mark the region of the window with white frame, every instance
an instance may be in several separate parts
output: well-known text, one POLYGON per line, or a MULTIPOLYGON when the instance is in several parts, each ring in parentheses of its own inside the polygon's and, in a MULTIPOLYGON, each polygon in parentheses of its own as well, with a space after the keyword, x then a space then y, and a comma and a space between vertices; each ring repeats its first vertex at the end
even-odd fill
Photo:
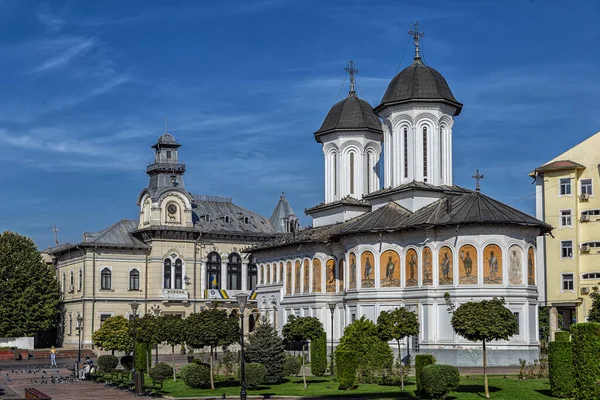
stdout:
POLYGON ((590 196, 593 194, 592 191, 592 179, 582 179, 580 182, 581 189, 580 193, 582 194, 586 194, 590 196))
POLYGON ((111 290, 111 270, 108 268, 103 268, 101 272, 101 290, 111 290))
POLYGON ((560 195, 571 195, 571 178, 562 178, 559 180, 560 186, 560 195))
POLYGON ((129 290, 139 290, 140 288, 140 274, 138 270, 134 269, 130 271, 129 276, 129 290))
POLYGON ((563 227, 571 227, 572 225, 572 211, 570 210, 561 210, 560 213, 560 226, 563 227))
POLYGON ((589 216, 600 216, 600 209, 593 209, 589 210, 586 210, 581 212, 582 216, 584 215, 589 216))
POLYGON ((72 333, 72 324, 73 320, 71 312, 69 315, 68 325, 69 323, 68 328, 68 335, 71 335, 72 333))
POLYGON ((517 325, 517 333, 515 334, 519 335, 520 333, 520 314, 519 312, 515 312, 513 313, 516 319, 517 325))
POLYGON ((574 277, 572 273, 565 273, 567 274, 562 274, 562 291, 573 291, 574 289, 574 277))
POLYGON ((561 258, 572 258, 573 256, 573 243, 570 239, 566 241, 561 241, 561 258))
POLYGON ((79 271, 78 280, 78 291, 82 291, 83 279, 83 271, 80 267, 79 271))
POLYGON ((586 280, 593 279, 600 279, 600 274, 599 272, 595 272, 593 273, 586 273, 582 275, 582 279, 586 280))
POLYGON ((100 314, 100 328, 106 320, 112 317, 112 314, 100 314))

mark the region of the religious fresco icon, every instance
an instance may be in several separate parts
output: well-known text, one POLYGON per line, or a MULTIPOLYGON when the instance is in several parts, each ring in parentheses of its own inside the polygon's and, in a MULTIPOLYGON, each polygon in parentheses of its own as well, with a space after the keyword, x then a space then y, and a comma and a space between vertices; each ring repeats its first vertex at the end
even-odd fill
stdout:
POLYGON ((372 253, 368 251, 362 252, 361 258, 362 274, 361 279, 362 279, 361 283, 361 287, 366 288, 373 288, 375 285, 374 277, 375 273, 374 266, 374 257, 372 253))
POLYGON ((294 265, 295 267, 295 286, 294 284, 295 290, 295 294, 299 294, 300 293, 301 281, 300 283, 301 274, 300 267, 301 265, 299 261, 296 261, 294 265))
POLYGON ((459 284, 463 285, 478 284, 478 278, 477 251, 475 247, 471 245, 463 245, 459 251, 459 284))
POLYGON ((531 285, 535 285, 535 254, 534 249, 535 248, 531 247, 528 250, 528 258, 527 256, 528 262, 527 260, 528 266, 528 284, 531 285))
POLYGON ((335 292, 336 290, 336 282, 335 278, 336 276, 335 271, 335 267, 336 265, 335 260, 331 259, 326 262, 326 292, 335 292))
POLYGON ((518 285, 522 283, 522 265, 523 253, 521 247, 517 245, 514 245, 509 248, 508 252, 509 256, 509 283, 518 285))
POLYGON ((315 292, 322 292, 321 275, 321 265, 320 260, 314 258, 313 263, 313 280, 312 291, 315 292))
POLYGON ((388 250, 383 252, 380 258, 380 273, 381 287, 400 287, 400 258, 397 252, 392 250, 388 250))
POLYGON ((426 247, 423 249, 422 258, 423 271, 422 278, 423 286, 432 286, 433 282, 432 253, 430 247, 426 247))
POLYGON ((502 284, 503 280, 503 273, 502 252, 499 246, 494 244, 490 244, 484 248, 484 284, 502 284))
POLYGON ((286 294, 291 294, 292 276, 291 267, 291 263, 288 262, 286 266, 286 294))
POLYGON ((303 273, 304 280, 303 287, 303 292, 305 293, 309 293, 309 283, 310 264, 309 260, 304 260, 303 273))
POLYGON ((269 264, 267 264, 266 267, 266 284, 270 284, 271 282, 271 273, 270 271, 271 269, 269 264))
POLYGON ((349 256, 349 262, 350 266, 349 271, 349 289, 356 289, 356 271, 357 273, 356 257, 354 253, 350 253, 349 256))
POLYGON ((344 260, 343 258, 339 260, 338 267, 338 271, 339 289, 340 291, 344 291, 344 260))
POLYGON ((405 267, 405 279, 406 279, 405 283, 406 287, 418 286, 418 258, 417 253, 415 249, 410 249, 406 252, 405 267))
POLYGON ((280 263, 279 266, 279 272, 280 282, 283 282, 284 276, 284 272, 283 263, 280 263))
POLYGON ((453 273, 452 252, 449 247, 445 246, 440 249, 439 256, 439 285, 453 285, 453 273))

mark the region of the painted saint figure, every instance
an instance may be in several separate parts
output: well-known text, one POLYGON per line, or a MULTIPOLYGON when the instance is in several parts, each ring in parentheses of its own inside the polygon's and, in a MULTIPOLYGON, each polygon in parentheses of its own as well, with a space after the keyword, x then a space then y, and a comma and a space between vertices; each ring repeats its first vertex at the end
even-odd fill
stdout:
POLYGON ((370 261, 369 257, 366 258, 365 269, 364 278, 365 280, 369 280, 373 278, 371 278, 371 273, 373 268, 370 262, 370 261))
POLYGON ((389 256, 388 262, 386 268, 386 279, 393 279, 395 266, 395 262, 392 261, 392 256, 389 256))
POLYGON ((490 251, 490 256, 487 261, 488 261, 489 267, 490 279, 495 279, 498 271, 498 258, 495 256, 494 251, 490 251))
POLYGON ((519 280, 520 278, 521 262, 521 258, 517 251, 517 249, 512 249, 510 257, 511 280, 519 280))
POLYGON ((466 256, 464 252, 460 253, 461 260, 462 260, 466 276, 466 277, 470 277, 472 272, 473 261, 471 257, 470 256, 470 252, 466 250, 466 256))
POLYGON ((413 253, 408 263, 409 267, 410 278, 409 278, 411 281, 415 279, 415 268, 417 264, 416 255, 417 254, 413 253))
POLYGON ((449 272, 450 274, 450 260, 448 256, 448 255, 447 251, 444 255, 440 265, 441 268, 444 281, 450 281, 449 272))
POLYGON ((354 282, 356 279, 356 263, 355 259, 351 257, 350 273, 351 274, 350 279, 351 282, 354 282))
POLYGON ((334 283, 335 277, 335 262, 328 262, 328 270, 327 268, 328 274, 328 283, 334 283))

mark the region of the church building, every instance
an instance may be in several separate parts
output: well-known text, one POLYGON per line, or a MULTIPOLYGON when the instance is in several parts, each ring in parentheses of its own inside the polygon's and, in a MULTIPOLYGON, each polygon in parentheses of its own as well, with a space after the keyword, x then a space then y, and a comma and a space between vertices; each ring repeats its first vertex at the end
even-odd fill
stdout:
POLYGON ((374 108, 357 95, 354 88, 356 69, 351 61, 347 67, 350 77, 350 90, 347 97, 333 106, 314 135, 323 150, 325 182, 324 202, 305 210, 312 218, 312 227, 259 243, 251 250, 258 267, 257 302, 276 309, 272 319, 280 330, 290 315, 316 317, 322 322, 330 342, 338 343, 346 326, 363 316, 375 321, 381 312, 403 306, 417 313, 421 333, 402 344, 402 353, 432 353, 439 362, 462 366, 481 365, 481 344, 468 341, 453 332, 444 294, 448 293, 454 304, 501 297, 518 319, 519 332, 509 340, 488 344, 489 365, 518 365, 520 359, 532 360, 538 358, 538 275, 536 267, 536 238, 551 231, 549 225, 483 194, 478 183, 482 177, 477 170, 475 191, 454 185, 452 170, 452 137, 454 118, 460 115, 463 105, 454 96, 446 80, 438 71, 424 64, 419 52, 419 26, 412 33, 415 40, 416 52, 413 63, 392 79, 379 105, 374 108))

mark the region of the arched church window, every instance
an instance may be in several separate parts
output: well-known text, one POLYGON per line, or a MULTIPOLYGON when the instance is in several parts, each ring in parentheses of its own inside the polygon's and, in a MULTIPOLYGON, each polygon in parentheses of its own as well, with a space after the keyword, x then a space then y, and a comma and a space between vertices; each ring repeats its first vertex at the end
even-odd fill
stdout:
POLYGON ((182 260, 178 258, 175 262, 175 289, 182 289, 183 274, 182 267, 182 260))
POLYGON ((227 289, 232 290, 242 290, 241 283, 241 260, 240 256, 236 253, 231 253, 229 256, 227 268, 228 278, 228 284, 227 289))
POLYGON ((66 274, 67 273, 63 272, 62 277, 62 288, 63 292, 66 292, 66 274))
POLYGON ((103 268, 101 272, 101 290, 111 290, 111 270, 108 268, 103 268))
POLYGON ((71 269, 70 274, 70 289, 72 292, 74 285, 74 273, 71 269))
POLYGON ((249 332, 253 332, 255 328, 256 322, 253 313, 250 313, 249 317, 248 318, 248 330, 249 332))
POLYGON ((403 131, 403 136, 404 152, 404 177, 408 179, 408 131, 406 127, 405 127, 403 131))
POLYGON ((424 182, 427 182, 428 170, 428 160, 427 156, 428 150, 427 129, 427 127, 423 127, 423 170, 424 182))
POLYGON ((225 216, 224 219, 225 223, 230 223, 230 218, 229 216, 225 216))
POLYGON ((366 172, 367 188, 367 193, 370 193, 371 191, 371 154, 369 151, 367 154, 366 172))
POLYGON ((349 155, 350 175, 350 193, 353 194, 354 194, 354 181, 355 177, 354 170, 354 154, 352 151, 349 155))
POLYGON ((171 272, 172 274, 171 267, 171 260, 169 259, 165 259, 167 260, 164 260, 163 284, 163 288, 166 289, 170 289, 171 287, 172 277, 171 272))
POLYGON ((82 290, 83 280, 83 271, 80 267, 79 271, 78 280, 78 291, 80 291, 82 290))
POLYGON ((250 256, 247 268, 247 290, 251 291, 256 289, 257 281, 257 269, 256 260, 254 256, 250 256))
POLYGON ((220 289, 221 271, 221 258, 219 254, 215 252, 211 252, 208 256, 207 269, 207 273, 208 289, 220 289))
POLYGON ((333 181, 334 191, 334 195, 337 195, 337 153, 334 152, 332 155, 333 155, 333 181))
POLYGON ((139 290, 140 286, 140 275, 138 270, 134 269, 130 271, 129 276, 129 290, 139 290))
POLYGON ((443 170, 444 172, 443 163, 444 159, 443 146, 443 129, 444 128, 440 127, 439 132, 439 141, 440 145, 439 150, 439 157, 440 163, 439 161, 440 167, 440 179, 443 179, 443 170))

